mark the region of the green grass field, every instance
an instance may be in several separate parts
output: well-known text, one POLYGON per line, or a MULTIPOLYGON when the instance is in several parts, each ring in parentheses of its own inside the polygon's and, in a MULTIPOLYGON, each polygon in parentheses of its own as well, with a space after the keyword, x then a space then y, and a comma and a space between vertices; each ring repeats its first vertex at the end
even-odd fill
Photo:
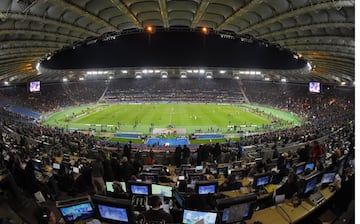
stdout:
POLYGON ((94 129, 98 132, 105 129, 107 133, 124 132, 140 132, 145 134, 149 134, 150 128, 166 128, 170 126, 177 128, 182 128, 186 129, 187 133, 192 133, 196 130, 200 129, 205 132, 211 129, 215 131, 220 131, 224 133, 236 132, 240 129, 230 131, 229 126, 234 125, 241 126, 241 130, 253 130, 256 128, 260 128, 264 125, 270 125, 274 118, 280 120, 284 123, 296 125, 300 124, 300 120, 289 113, 270 108, 248 105, 229 105, 207 104, 173 104, 157 103, 155 104, 108 104, 84 106, 71 108, 65 110, 51 115, 42 125, 46 125, 84 130, 94 129))

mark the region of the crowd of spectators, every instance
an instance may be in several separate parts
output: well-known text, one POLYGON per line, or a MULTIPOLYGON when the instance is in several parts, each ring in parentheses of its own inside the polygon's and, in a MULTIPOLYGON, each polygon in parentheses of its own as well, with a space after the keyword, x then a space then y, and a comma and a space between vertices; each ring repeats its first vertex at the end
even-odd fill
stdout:
MULTIPOLYGON (((191 86, 184 88, 190 83, 186 83, 178 90, 179 82, 164 85, 163 89, 158 89, 159 97, 162 93, 167 100, 168 94, 177 95, 180 90, 185 96, 180 95, 182 100, 187 97, 191 99, 200 93, 214 96, 228 88, 226 94, 238 97, 246 96, 251 103, 266 104, 301 115, 304 119, 304 123, 300 126, 292 127, 288 129, 242 136, 237 142, 230 141, 223 144, 209 144, 182 148, 174 149, 174 164, 187 163, 201 164, 205 161, 218 163, 227 162, 236 158, 223 159, 222 153, 227 151, 225 146, 234 145, 240 149, 246 146, 253 145, 257 147, 272 148, 275 157, 279 158, 279 169, 285 164, 282 160, 298 156, 301 160, 316 162, 319 170, 324 164, 322 159, 329 154, 334 161, 342 155, 349 154, 353 156, 354 150, 354 91, 337 87, 325 87, 322 94, 311 94, 304 90, 304 85, 300 85, 248 82, 243 82, 241 88, 239 83, 234 84, 227 87, 227 82, 216 87, 217 81, 212 85, 202 84, 208 88, 191 90, 191 86), (284 153, 279 153, 277 149, 299 144, 297 150, 284 153), (322 137, 327 137, 318 142, 322 137)), ((129 144, 118 144, 95 138, 91 133, 73 132, 58 128, 41 126, 35 123, 28 122, 30 118, 1 109, 0 111, 1 133, 0 144, 1 154, 0 158, 1 166, 6 168, 11 172, 17 186, 31 195, 38 191, 47 192, 50 197, 56 198, 56 182, 60 189, 72 194, 88 191, 103 194, 105 181, 117 181, 134 179, 142 170, 142 166, 146 160, 140 155, 142 147, 129 144), (34 173, 35 168, 31 159, 40 159, 45 166, 54 163, 54 157, 62 157, 65 153, 90 158, 97 162, 84 162, 82 166, 81 177, 75 180, 68 177, 65 171, 57 176, 58 179, 47 180, 45 186, 34 173)), ((24 107, 41 106, 37 108, 46 112, 77 104, 92 103, 100 99, 106 88, 108 96, 120 96, 127 91, 134 96, 138 93, 146 95, 148 91, 156 95, 157 84, 151 83, 145 92, 142 88, 144 84, 136 83, 140 89, 129 89, 135 87, 125 82, 121 85, 118 82, 114 84, 95 86, 95 83, 87 84, 63 84, 45 85, 40 95, 30 95, 21 88, 17 87, 1 89, 1 97, 10 99, 24 107), (117 88, 110 85, 121 86, 117 88)), ((255 172, 263 172, 266 168, 266 161, 253 168, 255 172)), ((241 154, 237 159, 243 159, 241 154)), ((155 156, 149 156, 153 161, 155 156)), ((233 180, 231 176, 229 183, 233 180)))

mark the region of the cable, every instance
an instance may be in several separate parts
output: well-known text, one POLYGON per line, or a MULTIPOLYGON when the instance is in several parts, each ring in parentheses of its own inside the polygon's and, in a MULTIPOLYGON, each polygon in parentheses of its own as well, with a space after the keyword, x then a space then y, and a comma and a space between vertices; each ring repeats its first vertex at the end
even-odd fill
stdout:
POLYGON ((307 211, 310 211, 310 209, 308 209, 304 206, 301 204, 299 205, 307 211))
POLYGON ((290 217, 284 209, 280 206, 276 206, 276 208, 280 208, 283 212, 284 214, 285 212, 286 217, 283 216, 282 213, 278 212, 283 218, 287 220, 289 224, 293 223, 292 222, 290 217))

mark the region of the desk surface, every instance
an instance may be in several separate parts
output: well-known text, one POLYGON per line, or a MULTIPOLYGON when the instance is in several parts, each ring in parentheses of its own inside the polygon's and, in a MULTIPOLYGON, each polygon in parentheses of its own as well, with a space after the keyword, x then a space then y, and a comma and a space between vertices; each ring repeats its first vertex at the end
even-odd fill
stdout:
POLYGON ((320 207, 330 199, 335 193, 330 191, 328 187, 320 190, 324 196, 325 200, 319 204, 315 206, 310 203, 308 199, 303 199, 301 203, 298 207, 294 207, 289 200, 279 204, 278 206, 274 206, 270 207, 254 212, 252 219, 247 221, 247 223, 252 223, 256 221, 260 221, 264 224, 270 223, 269 224, 277 223, 278 224, 297 223, 309 215, 320 207))

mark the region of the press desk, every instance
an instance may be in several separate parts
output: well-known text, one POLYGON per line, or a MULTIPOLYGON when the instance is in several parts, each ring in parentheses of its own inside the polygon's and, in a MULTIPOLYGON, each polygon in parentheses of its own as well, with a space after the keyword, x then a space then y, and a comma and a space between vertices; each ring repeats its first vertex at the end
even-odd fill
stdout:
POLYGON ((324 200, 316 206, 312 205, 307 199, 303 199, 300 205, 296 207, 293 206, 289 200, 283 202, 276 206, 269 207, 261 210, 255 211, 253 215, 251 220, 247 220, 246 223, 253 223, 258 220, 264 224, 281 224, 296 223, 302 220, 308 216, 323 205, 327 203, 328 201, 335 193, 330 191, 328 187, 320 190, 324 196, 324 200))

